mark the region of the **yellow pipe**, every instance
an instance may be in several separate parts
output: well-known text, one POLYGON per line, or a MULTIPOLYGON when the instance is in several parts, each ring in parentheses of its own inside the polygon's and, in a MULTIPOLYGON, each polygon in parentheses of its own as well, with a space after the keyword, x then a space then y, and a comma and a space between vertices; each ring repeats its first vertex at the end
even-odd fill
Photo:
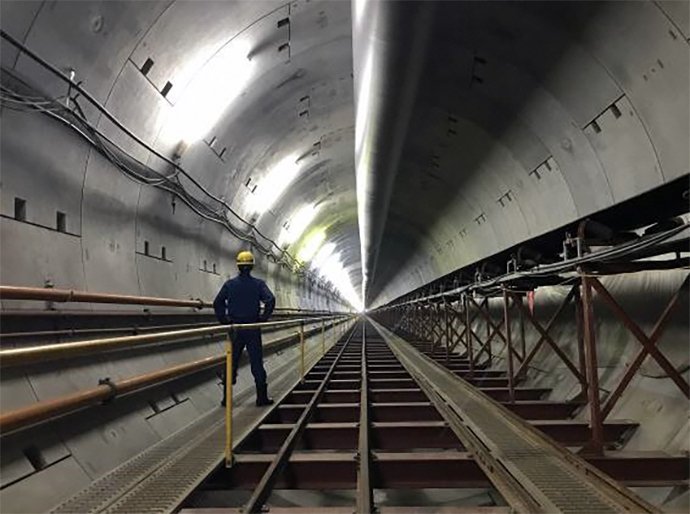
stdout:
POLYGON ((232 375, 233 377, 232 341, 229 335, 226 342, 226 366, 225 389, 226 402, 225 415, 225 465, 227 469, 232 466, 233 462, 232 443, 233 443, 232 424, 233 392, 232 375))
POLYGON ((322 320, 321 328, 322 342, 322 355, 325 355, 325 344, 326 340, 325 331, 325 322, 326 321, 322 320))
POLYGON ((299 334, 300 341, 301 361, 301 382, 304 383, 305 379, 305 347, 304 330, 304 326, 301 324, 299 334))

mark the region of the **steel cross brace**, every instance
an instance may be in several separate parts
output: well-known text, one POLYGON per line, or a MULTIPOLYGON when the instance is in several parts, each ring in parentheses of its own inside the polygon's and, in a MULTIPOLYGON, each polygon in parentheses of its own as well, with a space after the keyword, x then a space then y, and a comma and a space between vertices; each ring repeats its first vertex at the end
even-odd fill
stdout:
POLYGON ((687 291, 687 287, 690 277, 687 277, 669 301, 653 327, 651 335, 647 336, 642 330, 628 315, 610 294, 600 281, 595 278, 589 279, 592 286, 623 324, 635 337, 641 343, 642 347, 618 384, 608 398, 602 409, 602 421, 606 418, 610 413, 646 357, 650 354, 657 363, 663 369, 679 388, 686 397, 690 398, 690 388, 687 382, 656 346, 661 337, 673 310, 682 294, 687 291))
MULTIPOLYGON (((572 287, 556 311, 547 324, 545 329, 529 310, 520 302, 515 301, 515 305, 522 311, 524 317, 526 317, 540 334, 540 338, 517 370, 516 377, 518 377, 525 373, 527 367, 542 346, 545 341, 548 344, 578 380, 584 389, 586 386, 586 379, 568 357, 565 353, 555 342, 549 333, 555 321, 575 296, 575 292, 578 286, 577 285, 572 287)), ((508 293, 514 297, 514 293, 508 293)))

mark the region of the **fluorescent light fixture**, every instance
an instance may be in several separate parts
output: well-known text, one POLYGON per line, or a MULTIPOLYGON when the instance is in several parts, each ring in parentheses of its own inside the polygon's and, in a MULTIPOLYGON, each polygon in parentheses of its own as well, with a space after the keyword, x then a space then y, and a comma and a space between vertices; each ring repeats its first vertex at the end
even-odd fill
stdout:
POLYGON ((230 42, 209 59, 184 90, 172 110, 170 119, 163 132, 163 137, 170 141, 183 141, 188 144, 199 140, 211 130, 225 110, 240 93, 247 83, 252 73, 254 63, 246 57, 250 51, 248 40, 238 42, 230 42))
POLYGON ((296 161, 297 157, 292 154, 277 163, 260 181, 255 192, 249 198, 249 209, 252 213, 261 214, 270 209, 297 176, 300 170, 300 168, 296 161))
POLYGON ((318 212, 319 207, 312 203, 310 204, 305 204, 293 213, 287 225, 281 232, 278 243, 281 247, 284 245, 289 245, 295 242, 304 232, 315 217, 318 212))
POLYGON ((322 269, 327 262, 331 259, 335 250, 335 243, 328 243, 323 245, 319 251, 315 255, 311 264, 314 268, 318 269, 322 269))
POLYGON ((296 257, 298 261, 302 262, 302 263, 311 261, 325 240, 326 236, 324 229, 320 229, 312 232, 306 237, 304 242, 298 252, 296 257))
POLYGON ((364 308, 360 295, 356 291, 353 285, 349 274, 342 264, 340 254, 335 251, 335 245, 332 243, 325 244, 313 260, 312 265, 318 272, 321 275, 333 285, 340 293, 358 312, 362 312, 364 308))

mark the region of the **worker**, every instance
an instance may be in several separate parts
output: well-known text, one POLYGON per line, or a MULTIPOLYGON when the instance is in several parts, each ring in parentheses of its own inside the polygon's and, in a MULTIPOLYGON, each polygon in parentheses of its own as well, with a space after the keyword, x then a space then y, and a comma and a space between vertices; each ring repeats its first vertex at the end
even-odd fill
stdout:
MULTIPOLYGON (((250 274, 254 266, 254 255, 248 251, 242 251, 238 253, 236 261, 239 272, 237 276, 225 282, 214 300, 214 308, 217 319, 222 324, 235 324, 265 322, 270 318, 275 306, 275 297, 263 280, 254 277, 250 274), (260 306, 263 302, 263 312, 260 306)), ((232 383, 235 384, 241 356, 245 347, 249 355, 251 371, 255 381, 256 389, 256 406, 272 405, 273 401, 268 395, 266 372, 263 365, 263 357, 261 333, 261 329, 250 329, 238 330, 230 330, 230 336, 232 343, 232 383)), ((226 398, 225 393, 226 389, 224 383, 222 406, 225 406, 226 398)))

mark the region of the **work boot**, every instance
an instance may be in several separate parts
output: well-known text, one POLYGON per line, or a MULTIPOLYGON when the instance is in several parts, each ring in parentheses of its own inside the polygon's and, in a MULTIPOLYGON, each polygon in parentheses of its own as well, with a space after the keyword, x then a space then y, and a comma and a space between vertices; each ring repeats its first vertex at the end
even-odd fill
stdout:
POLYGON ((268 397, 267 386, 266 384, 257 387, 257 394, 256 405, 257 407, 266 406, 272 405, 274 403, 273 399, 268 397))

